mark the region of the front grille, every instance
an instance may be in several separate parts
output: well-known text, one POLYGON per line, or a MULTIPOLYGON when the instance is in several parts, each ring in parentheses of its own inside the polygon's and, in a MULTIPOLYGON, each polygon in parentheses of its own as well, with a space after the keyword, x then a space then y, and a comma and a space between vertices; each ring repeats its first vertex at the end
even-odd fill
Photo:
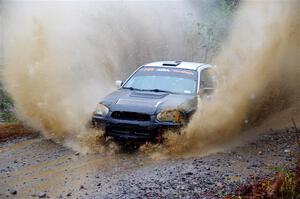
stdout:
POLYGON ((108 135, 112 135, 127 136, 137 136, 146 137, 150 137, 150 134, 151 136, 153 130, 148 129, 146 128, 135 126, 127 126, 120 125, 116 126, 110 126, 106 128, 106 133, 107 131, 108 135))
POLYGON ((149 114, 133 112, 116 111, 112 113, 111 117, 115 119, 126 120, 145 121, 149 121, 151 120, 151 116, 149 114))

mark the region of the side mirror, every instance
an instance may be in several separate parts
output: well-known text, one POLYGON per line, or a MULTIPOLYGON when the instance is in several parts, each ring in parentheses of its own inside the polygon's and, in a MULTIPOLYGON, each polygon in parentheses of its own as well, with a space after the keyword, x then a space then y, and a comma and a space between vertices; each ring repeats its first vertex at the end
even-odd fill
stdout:
POLYGON ((206 87, 204 88, 200 88, 198 94, 201 98, 202 97, 206 95, 211 95, 213 93, 214 89, 215 88, 210 88, 206 87))
POLYGON ((124 81, 118 80, 116 80, 115 83, 115 85, 119 88, 122 86, 123 82, 124 81))

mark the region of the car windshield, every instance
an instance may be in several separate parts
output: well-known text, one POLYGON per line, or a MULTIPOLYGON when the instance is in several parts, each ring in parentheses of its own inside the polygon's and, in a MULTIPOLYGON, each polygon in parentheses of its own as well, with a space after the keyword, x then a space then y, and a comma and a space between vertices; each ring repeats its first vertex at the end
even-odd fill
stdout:
POLYGON ((122 88, 141 90, 147 90, 157 92, 167 92, 181 94, 195 94, 197 89, 197 78, 198 80, 197 72, 193 70, 162 67, 143 67, 135 73, 125 84, 122 88))

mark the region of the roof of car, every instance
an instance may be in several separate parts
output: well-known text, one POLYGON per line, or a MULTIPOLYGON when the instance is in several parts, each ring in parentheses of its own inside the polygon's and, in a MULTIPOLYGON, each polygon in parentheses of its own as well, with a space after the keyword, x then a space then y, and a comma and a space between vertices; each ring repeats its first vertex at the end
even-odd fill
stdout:
POLYGON ((200 67, 206 66, 211 66, 211 65, 203 63, 188 62, 182 61, 160 61, 158 62, 154 62, 146 64, 143 66, 160 67, 170 67, 186 69, 196 70, 200 67))

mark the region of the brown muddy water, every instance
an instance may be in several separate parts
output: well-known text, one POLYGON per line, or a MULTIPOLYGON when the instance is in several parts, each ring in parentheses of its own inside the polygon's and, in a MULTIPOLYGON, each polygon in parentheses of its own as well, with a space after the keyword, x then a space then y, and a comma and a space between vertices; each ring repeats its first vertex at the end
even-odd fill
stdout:
POLYGON ((96 154, 79 155, 75 152, 51 141, 38 136, 20 138, 0 144, 0 198, 32 198, 41 197, 45 194, 50 198, 155 198, 159 197, 166 198, 194 197, 201 198, 205 196, 209 198, 222 197, 234 190, 235 186, 249 181, 251 174, 259 178, 271 176, 274 172, 271 167, 278 166, 284 166, 288 168, 294 168, 296 160, 296 154, 300 152, 296 144, 294 134, 284 131, 274 131, 262 132, 257 140, 250 140, 241 147, 237 147, 232 149, 203 156, 184 158, 166 159, 162 160, 154 159, 142 153, 132 153, 120 152, 113 154, 100 153, 96 154), (14 190, 18 191, 14 196, 14 190))
POLYGON ((297 147, 295 135, 292 128, 284 129, 291 126, 287 118, 293 115, 296 121, 300 125, 299 111, 292 109, 287 113, 278 114, 269 120, 269 124, 273 124, 273 129, 266 125, 258 129, 254 129, 249 132, 245 132, 242 136, 227 145, 223 145, 199 156, 166 157, 154 151, 152 153, 148 150, 138 151, 112 148, 93 154, 80 154, 72 150, 43 137, 37 134, 11 139, 0 143, 0 198, 33 198, 45 195, 51 198, 149 198, 158 197, 169 198, 192 197, 201 198, 205 196, 209 198, 222 197, 230 192, 241 183, 249 182, 250 174, 259 177, 268 177, 274 173, 273 166, 284 166, 290 168, 295 166, 295 157, 300 151, 297 147), (16 195, 12 194, 15 189, 17 191, 16 195))
POLYGON ((60 145, 39 136, 36 136, 9 141, 0 145, 1 159, 8 163, 6 167, 3 165, 4 161, 1 161, 1 193, 5 193, 8 187, 18 189, 19 194, 18 194, 17 198, 25 196, 27 197, 44 191, 53 194, 65 192, 69 190, 77 190, 89 180, 89 176, 95 176, 99 171, 106 174, 101 176, 101 178, 118 173, 120 168, 122 168, 122 172, 126 172, 126 170, 134 170, 146 164, 151 164, 151 160, 144 157, 141 160, 141 155, 138 154, 132 155, 124 153, 120 154, 100 154, 80 155, 60 145))

